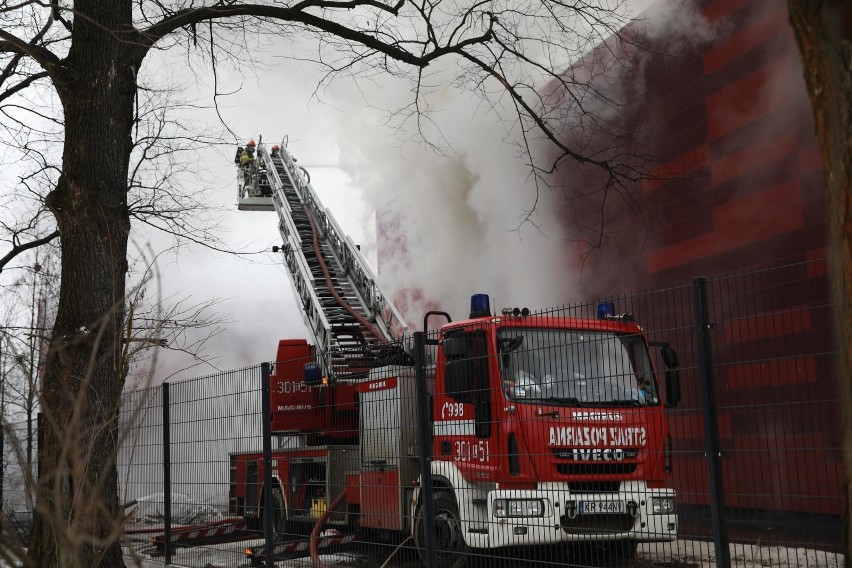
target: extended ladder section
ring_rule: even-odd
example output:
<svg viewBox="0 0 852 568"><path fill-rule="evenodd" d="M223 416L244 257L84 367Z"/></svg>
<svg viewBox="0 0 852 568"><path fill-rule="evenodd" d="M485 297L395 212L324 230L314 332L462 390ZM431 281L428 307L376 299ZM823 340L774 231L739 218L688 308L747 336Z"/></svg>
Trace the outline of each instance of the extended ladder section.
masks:
<svg viewBox="0 0 852 568"><path fill-rule="evenodd" d="M375 277L355 245L321 204L304 169L299 167L286 149L286 138L274 157L263 143L258 145L256 159L240 188L239 207L244 210L275 210L279 217L279 230L283 240L281 250L296 296L301 304L305 321L312 333L325 372L338 380L362 378L372 368L392 361L392 357L399 356L399 349L387 344L405 335L408 326L378 284Z"/></svg>

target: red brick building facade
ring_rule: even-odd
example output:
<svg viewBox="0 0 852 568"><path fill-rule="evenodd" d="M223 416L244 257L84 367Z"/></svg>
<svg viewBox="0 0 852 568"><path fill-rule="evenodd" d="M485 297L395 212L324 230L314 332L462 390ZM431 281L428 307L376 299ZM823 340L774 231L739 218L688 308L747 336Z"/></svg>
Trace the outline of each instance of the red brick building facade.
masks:
<svg viewBox="0 0 852 568"><path fill-rule="evenodd" d="M699 0L698 7L715 32L712 42L672 55L655 55L644 63L645 97L628 121L647 132L648 150L661 158L654 172L670 180L647 182L633 188L634 208L619 203L611 210L601 247L582 260L581 247L566 246L567 253L583 266L583 294L590 298L683 285L698 275L710 277L768 267L783 267L769 274L717 282L711 302L719 431L725 453L722 468L728 512L763 532L761 537L796 542L799 537L839 544L842 485L837 389L833 375L831 317L825 261L827 236L826 200L812 110L806 91L798 52L784 0ZM675 450L674 481L682 505L693 506L693 522L709 502L704 424L696 370L685 372L685 404L671 415ZM654 306L644 316L672 328L691 317L689 302L677 308ZM694 338L685 332L679 346L690 366L695 364ZM601 205L592 198L574 209L594 216ZM764 532L779 519L787 520L780 532ZM596 238L581 229L574 229L577 240ZM570 192L572 175L566 172L563 182ZM816 536L802 536L811 528Z"/></svg>
<svg viewBox="0 0 852 568"><path fill-rule="evenodd" d="M621 215L600 249L592 253L584 269L584 290L593 296L680 283L700 273L707 276L758 266L798 261L825 256L827 231L823 183L812 112L792 31L787 21L786 3L782 0L704 0L698 3L716 38L708 44L670 56L655 55L645 68L645 96L634 120L653 125L650 148L662 161L655 171L664 176L684 176L681 180L662 183L644 183L637 198L642 214ZM615 258L622 268L615 275L606 268Z"/></svg>

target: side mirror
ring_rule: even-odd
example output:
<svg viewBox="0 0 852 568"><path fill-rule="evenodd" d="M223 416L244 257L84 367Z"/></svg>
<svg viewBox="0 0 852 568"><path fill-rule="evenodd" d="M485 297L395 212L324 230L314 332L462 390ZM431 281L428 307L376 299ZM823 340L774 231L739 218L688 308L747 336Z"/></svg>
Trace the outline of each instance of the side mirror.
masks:
<svg viewBox="0 0 852 568"><path fill-rule="evenodd" d="M677 406L681 401L681 387L680 382L679 369L667 369L665 373L666 377L666 406L671 407Z"/></svg>
<svg viewBox="0 0 852 568"><path fill-rule="evenodd" d="M489 438L491 435L491 405L489 399L489 393L487 390L479 394L479 400L474 401L474 430L476 438Z"/></svg>
<svg viewBox="0 0 852 568"><path fill-rule="evenodd" d="M666 380L666 406L671 407L677 406L681 401L681 389L679 367L679 360L677 354L669 344L666 343L661 346L661 355L666 368L665 374Z"/></svg>
<svg viewBox="0 0 852 568"><path fill-rule="evenodd" d="M662 345L661 351L661 355L664 362L667 368L671 369L679 367L679 362L678 357L676 353L672 347L667 343Z"/></svg>

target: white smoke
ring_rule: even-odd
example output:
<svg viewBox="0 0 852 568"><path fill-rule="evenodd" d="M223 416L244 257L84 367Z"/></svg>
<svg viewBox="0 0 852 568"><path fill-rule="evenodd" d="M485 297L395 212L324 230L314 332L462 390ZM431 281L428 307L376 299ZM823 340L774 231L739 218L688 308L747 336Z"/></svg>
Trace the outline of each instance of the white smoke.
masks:
<svg viewBox="0 0 852 568"><path fill-rule="evenodd" d="M477 101L467 95L444 92L433 104L441 109L434 114L429 140L437 140L436 129L453 145L444 156L416 141L405 141L393 134L377 135L377 112L362 110L347 113L340 126L341 162L379 218L378 243L380 279L382 285L405 304L401 307L410 323L417 323L426 309L443 309L457 318L465 316L470 294L488 292L502 306L548 305L563 301L571 295L567 280L556 275L566 274L564 243L552 193L543 187L536 205L536 191L516 144L517 132L509 131L503 119L477 107ZM386 107L401 106L410 95L405 90L384 88L377 92ZM406 302L405 298L423 292L421 301ZM526 213L535 207L535 212L527 219Z"/></svg>
<svg viewBox="0 0 852 568"><path fill-rule="evenodd" d="M515 116L485 105L471 94L449 89L426 95L432 122L399 119L396 129L376 128L385 116L375 108L389 109L405 107L413 98L409 85L387 79L361 87L356 97L349 88L333 88L327 93L333 106L345 111L337 127L341 163L378 217L379 278L411 323L419 325L425 309L446 309L456 318L465 317L470 293L484 292L492 295L492 310L505 306L549 307L577 300L580 265L574 244L567 239L564 196L544 186L535 187ZM647 16L646 33L654 39L673 29L677 37L705 33L700 14L690 2L678 2L675 10L656 9ZM641 96L642 85L633 84L624 89L616 75L606 78L618 96ZM415 139L418 129L430 143L447 143L442 154ZM635 3L633 14L646 7L648 1ZM544 153L546 149L533 141L532 151ZM643 74L630 72L631 82Z"/></svg>

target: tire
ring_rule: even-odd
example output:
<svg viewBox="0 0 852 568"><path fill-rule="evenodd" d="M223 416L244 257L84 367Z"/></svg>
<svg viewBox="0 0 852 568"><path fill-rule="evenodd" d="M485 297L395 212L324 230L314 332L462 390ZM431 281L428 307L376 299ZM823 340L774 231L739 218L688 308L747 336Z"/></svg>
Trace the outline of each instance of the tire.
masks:
<svg viewBox="0 0 852 568"><path fill-rule="evenodd" d="M356 505L349 505L347 508L347 513L345 531L349 534L357 535L361 533L360 520L360 507Z"/></svg>
<svg viewBox="0 0 852 568"><path fill-rule="evenodd" d="M286 508L284 500L283 492L280 486L276 484L272 490L273 518L273 529L276 541L285 541L293 538L292 531L289 525L287 518Z"/></svg>
<svg viewBox="0 0 852 568"><path fill-rule="evenodd" d="M434 517L430 523L424 521L422 514L422 508L416 519L417 525L415 532L418 553L422 560L426 563L426 554L424 543L424 530L431 529L434 549L433 563L436 568L462 568L467 565L470 558L470 549L464 540L458 506L453 495L448 492L439 492L434 494L433 501L433 507Z"/></svg>
<svg viewBox="0 0 852 568"><path fill-rule="evenodd" d="M288 529L288 523L286 517L286 508L284 502L283 492L277 482L272 489L271 493L273 510L272 513L273 533L276 540L281 540L281 536L286 536ZM257 538L263 538L264 534L264 509L262 501L257 510L257 515L252 515L247 518L247 523L246 528L258 534Z"/></svg>

